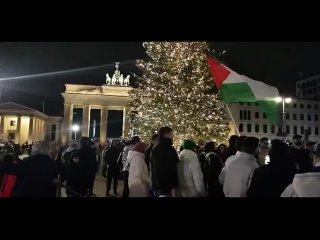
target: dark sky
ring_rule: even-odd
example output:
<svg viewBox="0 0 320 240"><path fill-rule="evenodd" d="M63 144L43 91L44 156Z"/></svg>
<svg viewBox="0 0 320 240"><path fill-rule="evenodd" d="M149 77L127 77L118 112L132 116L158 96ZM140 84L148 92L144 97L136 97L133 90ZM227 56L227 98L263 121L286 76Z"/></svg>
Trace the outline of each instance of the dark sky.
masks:
<svg viewBox="0 0 320 240"><path fill-rule="evenodd" d="M5 78L67 70L103 65L108 65L98 68L74 72L46 75L39 77L29 77L18 79L0 80L2 92L2 101L12 101L41 110L42 106L42 100L45 100L45 113L55 115L62 115L63 99L60 93L64 91L64 83L71 83L101 85L105 83L105 73L113 74L114 70L114 61L120 61L120 71L125 75L135 72L135 60L146 56L141 42L78 42L74 43L52 42L41 43L37 42L12 43L0 43L0 78ZM279 88L280 93L293 96L295 92L295 81L299 79L299 72L302 72L304 78L320 73L320 42L211 42L211 47L219 50L226 50L223 60L232 69L253 79L263 81Z"/></svg>

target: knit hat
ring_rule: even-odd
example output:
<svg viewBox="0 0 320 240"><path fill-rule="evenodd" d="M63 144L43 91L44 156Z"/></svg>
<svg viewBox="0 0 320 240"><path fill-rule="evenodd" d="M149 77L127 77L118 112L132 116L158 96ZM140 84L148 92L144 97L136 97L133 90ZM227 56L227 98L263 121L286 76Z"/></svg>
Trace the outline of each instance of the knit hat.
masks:
<svg viewBox="0 0 320 240"><path fill-rule="evenodd" d="M146 149L146 144L142 142L138 142L138 144L137 142L132 150L135 151L139 152L144 154Z"/></svg>
<svg viewBox="0 0 320 240"><path fill-rule="evenodd" d="M196 147L196 144L191 140L184 140L182 147L183 145L183 149L186 149L194 151Z"/></svg>

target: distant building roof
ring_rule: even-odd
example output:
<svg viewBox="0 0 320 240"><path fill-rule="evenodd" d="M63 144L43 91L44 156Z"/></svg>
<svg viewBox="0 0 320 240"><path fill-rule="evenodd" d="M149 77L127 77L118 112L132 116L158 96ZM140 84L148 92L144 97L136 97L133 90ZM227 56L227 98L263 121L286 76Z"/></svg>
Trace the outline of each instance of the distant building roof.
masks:
<svg viewBox="0 0 320 240"><path fill-rule="evenodd" d="M3 103L0 103L0 113L5 114L11 114L30 115L36 115L43 118L48 118L48 116L43 113L42 113L39 111L13 102L7 102Z"/></svg>

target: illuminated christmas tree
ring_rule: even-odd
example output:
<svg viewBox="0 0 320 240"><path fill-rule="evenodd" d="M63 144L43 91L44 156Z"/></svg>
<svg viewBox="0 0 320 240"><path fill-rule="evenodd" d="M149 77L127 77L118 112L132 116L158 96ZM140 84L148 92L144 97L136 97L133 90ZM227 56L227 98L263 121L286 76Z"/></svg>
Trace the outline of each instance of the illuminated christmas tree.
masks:
<svg viewBox="0 0 320 240"><path fill-rule="evenodd" d="M198 141L199 139L208 140L212 140L220 142L226 141L229 132L228 123L226 119L225 107L220 103L218 94L214 90L214 82L207 61L207 56L208 48L206 42L146 42L143 45L149 58L145 61L141 60L136 61L138 66L142 71L142 76L138 76L138 87L131 90L130 94L133 100L131 104L134 110L131 113L131 127L136 129L136 133L148 140L162 126L169 126L174 129L175 141L175 145L181 144L181 140L189 138Z"/></svg>

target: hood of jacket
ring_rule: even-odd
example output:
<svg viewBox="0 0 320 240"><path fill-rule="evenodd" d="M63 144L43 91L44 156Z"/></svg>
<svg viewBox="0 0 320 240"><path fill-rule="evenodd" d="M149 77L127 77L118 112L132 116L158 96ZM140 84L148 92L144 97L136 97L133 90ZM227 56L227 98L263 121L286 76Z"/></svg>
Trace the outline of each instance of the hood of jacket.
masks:
<svg viewBox="0 0 320 240"><path fill-rule="evenodd" d="M293 188L296 193L299 197L320 197L320 172L309 172L311 173L297 174L295 176L293 182Z"/></svg>
<svg viewBox="0 0 320 240"><path fill-rule="evenodd" d="M181 161L189 161L193 159L198 160L197 154L193 151L188 149L185 149L181 151L179 155L180 162Z"/></svg>
<svg viewBox="0 0 320 240"><path fill-rule="evenodd" d="M131 150L128 152L127 161L129 161L134 158L136 157L140 157L144 158L145 155L142 153L132 150Z"/></svg>
<svg viewBox="0 0 320 240"><path fill-rule="evenodd" d="M127 151L131 150L134 146L135 145L128 145L124 147L123 151Z"/></svg>

